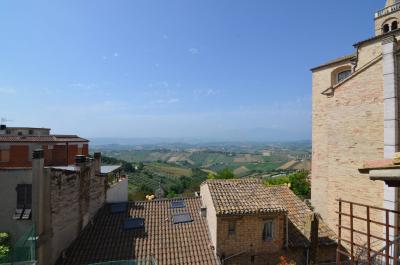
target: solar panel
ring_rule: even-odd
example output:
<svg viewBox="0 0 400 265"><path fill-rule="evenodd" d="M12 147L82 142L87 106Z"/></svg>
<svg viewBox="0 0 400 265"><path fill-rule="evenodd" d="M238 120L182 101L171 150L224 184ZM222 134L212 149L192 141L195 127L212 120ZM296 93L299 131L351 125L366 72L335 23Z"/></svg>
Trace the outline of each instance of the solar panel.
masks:
<svg viewBox="0 0 400 265"><path fill-rule="evenodd" d="M174 224L185 223L192 222L193 220L190 215L189 213L183 213L179 214L175 214L172 216L172 220Z"/></svg>
<svg viewBox="0 0 400 265"><path fill-rule="evenodd" d="M186 207L185 204L186 203L182 200L175 200L177 201L172 201L171 204L171 208L182 208Z"/></svg>
<svg viewBox="0 0 400 265"><path fill-rule="evenodd" d="M25 220L31 219L31 211L33 210L29 209L25 209L23 215L22 214L22 219Z"/></svg>
<svg viewBox="0 0 400 265"><path fill-rule="evenodd" d="M143 229L144 227L144 218L128 218L124 220L124 228L125 230L136 229Z"/></svg>
<svg viewBox="0 0 400 265"><path fill-rule="evenodd" d="M14 220L17 220L21 219L23 213L23 209L16 209L14 214L13 217Z"/></svg>
<svg viewBox="0 0 400 265"><path fill-rule="evenodd" d="M111 205L111 213L119 213L126 212L127 208L127 204L125 203L116 203Z"/></svg>

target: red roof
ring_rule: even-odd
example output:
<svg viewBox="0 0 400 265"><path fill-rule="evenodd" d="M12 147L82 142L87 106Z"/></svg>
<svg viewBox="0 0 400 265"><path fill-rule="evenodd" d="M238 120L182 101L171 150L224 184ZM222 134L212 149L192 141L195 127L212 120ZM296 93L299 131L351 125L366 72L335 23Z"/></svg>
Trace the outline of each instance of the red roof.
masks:
<svg viewBox="0 0 400 265"><path fill-rule="evenodd" d="M4 135L0 135L0 142L4 143L11 142L28 142L26 143L33 142L56 142L54 143L61 142L89 142L89 140L80 137L76 135L57 135L35 136L26 136Z"/></svg>

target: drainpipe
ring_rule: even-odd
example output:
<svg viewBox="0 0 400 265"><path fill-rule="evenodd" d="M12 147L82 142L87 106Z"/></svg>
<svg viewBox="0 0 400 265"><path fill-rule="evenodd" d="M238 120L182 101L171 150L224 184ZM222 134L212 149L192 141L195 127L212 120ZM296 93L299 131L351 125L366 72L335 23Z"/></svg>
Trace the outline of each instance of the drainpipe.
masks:
<svg viewBox="0 0 400 265"><path fill-rule="evenodd" d="M285 247L288 248L288 233L289 235L288 230L288 224L289 220L288 217L288 213L286 213L286 238Z"/></svg>
<svg viewBox="0 0 400 265"><path fill-rule="evenodd" d="M243 251L238 253L237 253L230 256L226 258L222 259L222 265L224 265L225 261L229 260L230 259L245 253L248 251Z"/></svg>

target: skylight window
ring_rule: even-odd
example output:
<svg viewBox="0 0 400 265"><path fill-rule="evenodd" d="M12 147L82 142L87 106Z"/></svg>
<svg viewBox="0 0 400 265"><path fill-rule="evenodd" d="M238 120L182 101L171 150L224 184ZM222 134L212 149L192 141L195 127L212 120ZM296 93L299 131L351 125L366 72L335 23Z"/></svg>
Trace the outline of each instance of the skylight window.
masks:
<svg viewBox="0 0 400 265"><path fill-rule="evenodd" d="M116 204L112 204L110 209L111 211L111 213L119 213L126 212L127 208L127 204L125 203L114 203Z"/></svg>
<svg viewBox="0 0 400 265"><path fill-rule="evenodd" d="M184 201L182 200L175 200L177 201L172 201L171 204L171 208L185 208L186 206Z"/></svg>
<svg viewBox="0 0 400 265"><path fill-rule="evenodd" d="M124 226L123 224L124 230L139 229L143 229L144 227L144 218L128 218L124 220Z"/></svg>
<svg viewBox="0 0 400 265"><path fill-rule="evenodd" d="M193 220L190 215L189 213L182 213L180 214L174 214L172 217L173 224L186 223L192 222Z"/></svg>

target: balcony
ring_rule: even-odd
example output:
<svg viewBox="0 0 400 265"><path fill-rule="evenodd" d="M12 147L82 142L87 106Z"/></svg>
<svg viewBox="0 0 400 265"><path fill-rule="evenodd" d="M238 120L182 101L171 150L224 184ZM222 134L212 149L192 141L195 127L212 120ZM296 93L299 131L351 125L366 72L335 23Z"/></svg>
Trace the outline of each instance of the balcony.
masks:
<svg viewBox="0 0 400 265"><path fill-rule="evenodd" d="M378 12L375 13L375 19L377 19L378 18L394 12L400 10L400 3L396 3L396 4L390 6L378 11Z"/></svg>

